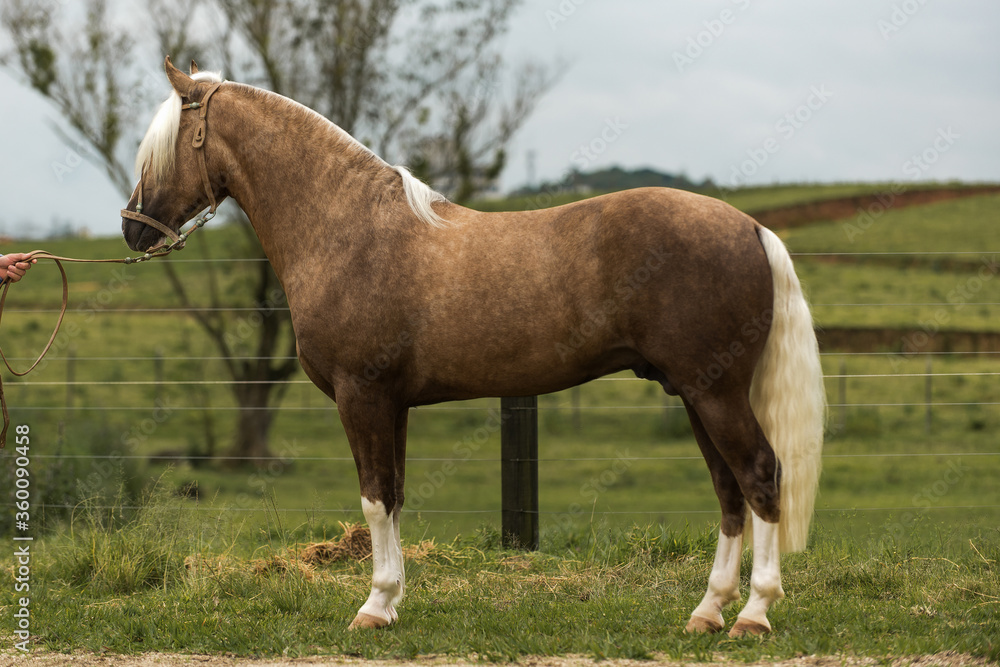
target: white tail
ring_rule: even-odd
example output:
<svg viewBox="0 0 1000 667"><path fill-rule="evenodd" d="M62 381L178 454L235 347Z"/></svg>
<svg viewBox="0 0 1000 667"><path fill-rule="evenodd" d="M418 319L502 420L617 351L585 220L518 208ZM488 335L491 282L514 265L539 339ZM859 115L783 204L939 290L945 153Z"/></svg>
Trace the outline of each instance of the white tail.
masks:
<svg viewBox="0 0 1000 667"><path fill-rule="evenodd" d="M781 465L780 508L780 548L782 552L803 550L806 546L820 473L826 405L822 371L811 315L789 255L782 241L768 229L759 226L758 234L771 267L774 293L773 314L770 331L762 356L755 371L750 394L752 409Z"/></svg>

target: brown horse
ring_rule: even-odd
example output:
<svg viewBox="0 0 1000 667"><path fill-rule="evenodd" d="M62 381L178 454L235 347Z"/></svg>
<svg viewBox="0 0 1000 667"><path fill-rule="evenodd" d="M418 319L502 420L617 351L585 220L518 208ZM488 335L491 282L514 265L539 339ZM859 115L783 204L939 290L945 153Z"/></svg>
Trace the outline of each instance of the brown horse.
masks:
<svg viewBox="0 0 1000 667"><path fill-rule="evenodd" d="M454 205L400 168L390 166L320 115L284 97L202 72L182 73L166 61L173 92L155 117L136 158L140 181L123 214L123 233L130 248L143 251L176 232L202 208L232 196L247 214L288 297L302 367L310 379L336 403L358 468L363 511L373 534L373 586L350 627L380 627L395 622L405 586L399 526L403 498L408 408L473 397L533 395L561 390L626 368L682 397L699 446L707 462L722 509L719 545L706 596L691 615L688 631L720 631L724 626L721 608L740 597L739 574L745 524L752 525L754 557L749 600L731 630L733 636L769 631L768 607L782 596L778 553L805 547L818 478L825 402L817 346L808 308L782 241L747 216L718 200L671 189L638 189L544 210L487 214Z"/></svg>

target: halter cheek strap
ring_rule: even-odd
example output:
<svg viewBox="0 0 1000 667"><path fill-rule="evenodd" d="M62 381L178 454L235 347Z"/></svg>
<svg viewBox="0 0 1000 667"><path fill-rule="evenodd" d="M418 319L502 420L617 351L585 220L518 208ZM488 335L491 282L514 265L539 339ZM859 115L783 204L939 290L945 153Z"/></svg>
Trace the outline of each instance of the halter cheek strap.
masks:
<svg viewBox="0 0 1000 667"><path fill-rule="evenodd" d="M193 109L199 109L199 116L195 130L192 145L199 157L199 166L203 187L210 204L208 215L213 216L218 206L208 175L207 165L204 148L204 142L207 129L207 124L206 120L209 102L211 97L221 85L220 81L209 88L200 102L194 102L181 106L182 110ZM166 225L142 213L142 207L144 171L139 182L136 210L132 211L125 209L121 209L121 217L140 222L154 228L162 233L172 241L170 249L178 249L183 246L187 235L178 233Z"/></svg>

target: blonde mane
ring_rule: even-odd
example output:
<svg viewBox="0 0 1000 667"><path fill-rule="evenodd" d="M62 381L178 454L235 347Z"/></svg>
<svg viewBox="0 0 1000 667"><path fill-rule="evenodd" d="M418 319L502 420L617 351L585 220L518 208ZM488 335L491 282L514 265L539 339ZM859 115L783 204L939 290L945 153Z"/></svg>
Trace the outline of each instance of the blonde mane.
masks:
<svg viewBox="0 0 1000 667"><path fill-rule="evenodd" d="M173 168L175 159L175 146L179 127L182 103L180 95L172 90L168 99L161 104L139 146L135 164L135 175L138 179L145 173L157 181L169 175ZM220 73L203 71L193 74L192 78L197 81L222 82Z"/></svg>
<svg viewBox="0 0 1000 667"><path fill-rule="evenodd" d="M401 177L408 204L415 215L424 222L434 227L446 227L449 223L435 212L432 207L433 202L443 202L447 201L446 197L431 188L422 181L412 175L406 167L402 166L392 167Z"/></svg>
<svg viewBox="0 0 1000 667"><path fill-rule="evenodd" d="M170 96L160 105L138 149L135 165L135 177L140 178L144 173L156 181L169 176L175 164L175 148L179 127L182 108L181 96L172 90ZM355 138L320 114L292 100L281 98L285 102L308 111L320 122L327 124L337 131L348 147L363 157L395 171L400 176L407 202L413 213L423 222L434 227L447 226L447 222L433 210L432 203L448 201L445 197L412 175L406 167L389 165ZM195 81L223 82L220 73L201 71L191 76ZM270 92L239 84L235 84L264 96L274 96Z"/></svg>

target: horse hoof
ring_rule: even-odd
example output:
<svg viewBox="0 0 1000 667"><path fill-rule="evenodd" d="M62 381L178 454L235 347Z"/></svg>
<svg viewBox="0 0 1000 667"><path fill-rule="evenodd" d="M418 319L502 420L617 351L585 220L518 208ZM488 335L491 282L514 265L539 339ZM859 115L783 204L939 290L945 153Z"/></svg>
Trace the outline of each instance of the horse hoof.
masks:
<svg viewBox="0 0 1000 667"><path fill-rule="evenodd" d="M348 630L363 629L376 629L386 627L391 623L388 620L365 613L359 612L349 626Z"/></svg>
<svg viewBox="0 0 1000 667"><path fill-rule="evenodd" d="M729 633L730 638L740 638L749 635L758 636L766 634L770 632L772 628L750 620L742 619L738 619Z"/></svg>
<svg viewBox="0 0 1000 667"><path fill-rule="evenodd" d="M722 623L714 620L699 616L692 616L689 621L685 629L686 632L691 634L710 633L715 633L721 631L724 627Z"/></svg>

